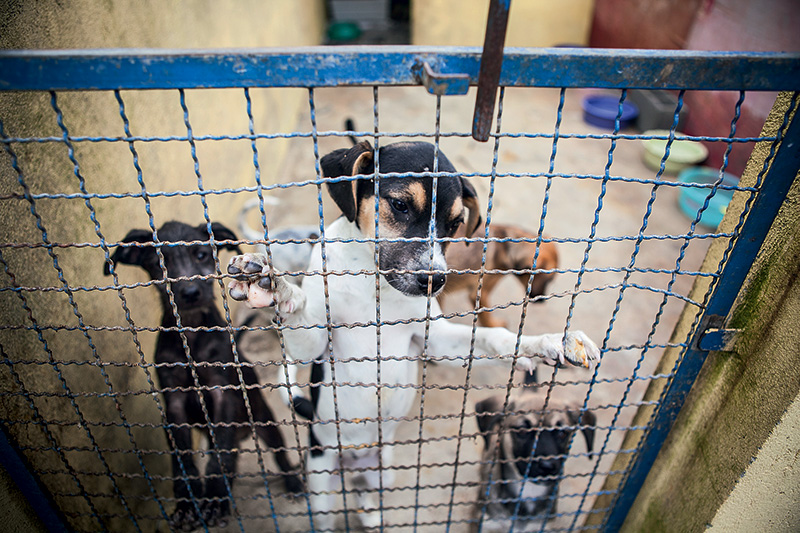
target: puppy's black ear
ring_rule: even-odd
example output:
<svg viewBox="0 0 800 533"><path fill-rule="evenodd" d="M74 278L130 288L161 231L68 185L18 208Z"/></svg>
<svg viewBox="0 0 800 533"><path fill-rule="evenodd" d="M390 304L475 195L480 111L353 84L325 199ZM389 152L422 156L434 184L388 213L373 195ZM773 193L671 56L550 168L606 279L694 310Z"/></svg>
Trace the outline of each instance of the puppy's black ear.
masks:
<svg viewBox="0 0 800 533"><path fill-rule="evenodd" d="M323 175L328 178L334 178L343 176L368 175L374 172L374 150L369 142L363 141L348 149L338 149L321 158L321 164ZM350 222L355 221L358 211L358 180L331 182L327 184L328 190L331 197Z"/></svg>
<svg viewBox="0 0 800 533"><path fill-rule="evenodd" d="M471 183L462 177L461 179L462 189L462 201L469 211L468 218L466 225L466 236L470 237L476 232L482 221L482 218L480 214L480 210L477 193Z"/></svg>
<svg viewBox="0 0 800 533"><path fill-rule="evenodd" d="M149 255L154 253L154 248L150 247L118 247L110 257L111 261L115 264L120 263L142 266L145 260ZM153 242L153 236L152 232L148 230L134 229L129 232L121 242L124 243L132 243L136 242L141 243ZM104 275L110 275L109 263L104 263Z"/></svg>
<svg viewBox="0 0 800 533"><path fill-rule="evenodd" d="M221 223L213 222L211 226L212 231L215 241L236 241L238 239L234 232L222 224ZM218 247L234 251L240 254L242 253L238 245L230 243L226 243ZM202 224L197 227L202 232L207 233L207 228L205 224Z"/></svg>
<svg viewBox="0 0 800 533"><path fill-rule="evenodd" d="M586 441L587 449L590 453L590 458L593 449L595 428L596 424L596 417L594 413L590 411L583 411L583 413L576 411L569 411L569 416L572 424L583 426L581 431Z"/></svg>
<svg viewBox="0 0 800 533"><path fill-rule="evenodd" d="M502 409L503 398L499 396L495 396L482 400L476 404L476 419L480 433L484 439L485 446L489 444L490 435L494 428L503 418L500 412ZM509 405L509 410L513 410L513 401Z"/></svg>

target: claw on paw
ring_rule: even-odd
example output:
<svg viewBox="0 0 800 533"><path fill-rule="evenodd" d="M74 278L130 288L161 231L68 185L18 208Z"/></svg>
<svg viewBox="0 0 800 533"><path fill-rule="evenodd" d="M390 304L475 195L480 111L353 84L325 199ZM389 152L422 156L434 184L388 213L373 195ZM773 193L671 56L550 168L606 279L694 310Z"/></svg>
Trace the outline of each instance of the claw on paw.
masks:
<svg viewBox="0 0 800 533"><path fill-rule="evenodd" d="M599 359L600 355L599 350L593 342L581 334L569 334L565 340L565 358L574 365L588 368L592 368Z"/></svg>
<svg viewBox="0 0 800 533"><path fill-rule="evenodd" d="M233 299L239 301L246 300L248 296L248 284L240 281L231 281L228 286L229 293Z"/></svg>

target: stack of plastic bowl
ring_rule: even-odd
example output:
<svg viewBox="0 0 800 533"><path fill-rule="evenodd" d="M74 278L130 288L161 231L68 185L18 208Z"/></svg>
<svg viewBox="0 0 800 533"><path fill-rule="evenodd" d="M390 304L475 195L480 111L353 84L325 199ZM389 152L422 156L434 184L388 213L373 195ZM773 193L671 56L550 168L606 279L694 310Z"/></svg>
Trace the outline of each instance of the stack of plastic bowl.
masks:
<svg viewBox="0 0 800 533"><path fill-rule="evenodd" d="M614 129L616 120L619 113L619 98L615 96L600 94L591 94L584 98L582 104L584 121L589 124L610 130ZM624 129L633 125L639 114L638 106L625 100L620 118L620 130Z"/></svg>
<svg viewBox="0 0 800 533"><path fill-rule="evenodd" d="M725 213L734 191L728 189L718 188L710 199L707 207L703 212L699 223L711 228L717 228ZM703 205L711 192L712 187L698 187L683 185L679 197L679 207L690 220L695 220L700 209ZM689 167L680 172L677 180L682 184L693 184L712 185L719 180L720 170L708 167ZM724 186L738 186L738 177L726 172L721 183Z"/></svg>
<svg viewBox="0 0 800 533"><path fill-rule="evenodd" d="M708 156L708 149L698 141L680 140L675 139L670 145L670 152L665 164L664 174L676 175L686 168L698 165L704 162ZM669 130L650 130L643 133L647 136L653 136L664 137L664 139L649 139L644 141L643 162L650 169L658 171L665 153L669 135ZM676 131L674 136L679 137L686 135Z"/></svg>

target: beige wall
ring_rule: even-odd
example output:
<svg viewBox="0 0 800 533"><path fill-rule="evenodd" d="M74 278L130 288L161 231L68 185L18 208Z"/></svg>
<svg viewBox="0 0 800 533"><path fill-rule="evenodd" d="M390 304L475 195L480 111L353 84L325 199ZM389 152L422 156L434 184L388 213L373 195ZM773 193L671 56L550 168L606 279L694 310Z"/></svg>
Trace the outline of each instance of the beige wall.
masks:
<svg viewBox="0 0 800 533"><path fill-rule="evenodd" d="M556 2L544 1L512 1L505 45L511 47L549 47L563 45L587 45L595 0L561 0ZM482 46L485 34L489 0L412 0L412 43L418 45L467 46Z"/></svg>
<svg viewBox="0 0 800 533"><path fill-rule="evenodd" d="M156 0L72 1L47 0L38 2L0 1L0 49L101 48L203 48L319 45L325 16L322 0L276 0L165 2ZM96 366L60 365L61 377L48 365L15 364L16 377L4 365L0 371L0 391L19 393L18 378L31 393L63 394L66 386L76 398L73 405L62 397L37 397L32 400L44 419L62 421L47 428L75 471L105 471L98 465L93 442L79 423L78 410L88 423L118 421L113 400L97 398L96 394L107 390L106 380ZM156 334L146 331L137 334L143 350L138 354L130 332L89 330L88 336L79 331L44 331L43 338L55 360L95 361L94 346L104 362L139 363L142 356L149 362ZM76 143L76 157L89 192L139 192L133 158L126 143ZM135 143L147 191L196 191L198 186L190 150L187 142ZM242 90L186 91L194 135L248 134L245 100ZM79 192L65 144L56 143L28 145L12 144L27 184L33 193ZM165 450L164 430L146 425L162 422L152 396L139 394L118 399L130 424L146 424L132 429L130 439L120 427L109 431L98 425L89 425L95 444L105 449L138 450ZM249 141L197 142L201 173L205 189L255 185L253 155ZM187 135L177 91L122 92L133 134L148 136ZM113 93L60 93L57 98L71 135L123 136L123 125ZM47 94L0 92L0 119L8 136L61 136ZM83 200L37 200L34 205L51 243L100 242ZM278 90L251 90L256 130L263 132L293 131L308 94L304 89ZM102 233L109 244L121 240L130 229L149 227L143 199L91 199ZM41 247L3 250L1 256L20 287L62 287L51 258ZM56 250L63 277L72 286L109 286L113 280L102 275L105 253L97 246ZM0 243L42 243L42 238L26 200L1 200L0 205ZM127 325L117 291L76 292L73 297L85 325ZM27 292L23 294L38 325L78 327L80 323L64 292ZM172 218L195 224L204 222L201 199L197 197L153 198L152 207L157 227ZM10 431L21 442L45 448L28 454L38 469L64 470L64 466L41 427L16 424ZM31 330L1 330L0 343L11 360L48 360L44 345ZM154 288L124 290L136 327L157 327L161 317ZM79 491L70 475L42 475L63 509L85 514L89 508L82 498L62 495ZM112 366L104 368L115 391L148 391L146 375L136 367ZM274 182L286 148L284 140L258 141L263 182ZM245 199L242 194L208 197L209 217L235 228L236 211ZM17 293L1 292L0 315L4 324L32 324ZM33 416L27 397L2 395L0 409L10 420L27 420ZM143 474L134 453L106 453L109 469L117 474ZM0 153L0 195L22 192L8 154ZM108 476L78 476L89 494L114 494ZM149 494L149 489L141 479L120 477L116 481L123 494ZM168 457L150 454L142 459L151 475L169 472ZM125 513L118 498L93 498L101 512ZM127 504L137 513L159 516L157 506L128 497ZM145 282L144 273L132 267L120 269L121 283ZM112 531L131 527L130 521L111 518L106 525ZM75 521L77 528L97 528L89 518ZM0 269L3 287L11 284L10 277Z"/></svg>
<svg viewBox="0 0 800 533"><path fill-rule="evenodd" d="M735 531L788 532L797 531L800 527L800 461L800 397L789 406L786 413L762 446L750 465L746 469L741 479L713 518L709 531L713 533L725 533Z"/></svg>

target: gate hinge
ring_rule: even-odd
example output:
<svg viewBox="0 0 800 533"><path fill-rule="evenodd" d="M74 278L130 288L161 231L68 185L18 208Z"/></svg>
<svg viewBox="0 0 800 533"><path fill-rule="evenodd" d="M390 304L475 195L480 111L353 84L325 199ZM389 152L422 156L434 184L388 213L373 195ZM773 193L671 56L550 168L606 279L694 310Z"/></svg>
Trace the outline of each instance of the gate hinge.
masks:
<svg viewBox="0 0 800 533"><path fill-rule="evenodd" d="M733 352L742 329L724 328L725 317L715 315L709 315L704 318L700 325L695 348L702 351L718 351Z"/></svg>

